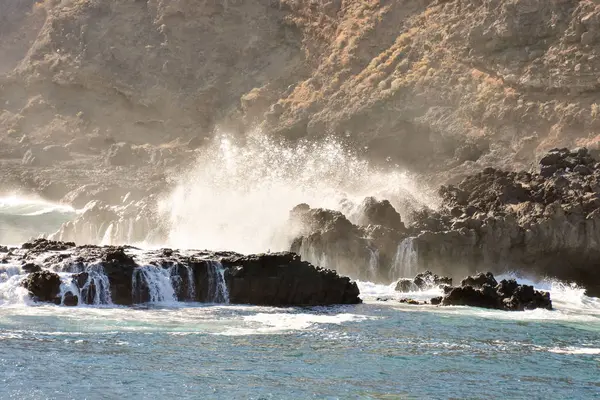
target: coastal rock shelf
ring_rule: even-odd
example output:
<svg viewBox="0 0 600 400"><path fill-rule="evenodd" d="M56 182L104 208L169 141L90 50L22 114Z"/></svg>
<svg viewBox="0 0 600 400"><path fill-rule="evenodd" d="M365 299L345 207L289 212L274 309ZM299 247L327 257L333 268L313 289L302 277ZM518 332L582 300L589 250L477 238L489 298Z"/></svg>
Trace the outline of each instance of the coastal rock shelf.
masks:
<svg viewBox="0 0 600 400"><path fill-rule="evenodd" d="M133 247L95 246L77 246L73 243L39 239L25 244L20 248L0 248L0 270L16 279L19 285L27 289L31 298L37 301L71 306L85 304L107 304L130 305L151 302L194 302L248 304L278 306L319 306L341 304L356 304L361 302L357 285L346 277L341 277L335 272L314 266L292 253L259 254L246 256L228 252L182 251L167 249L144 251Z"/></svg>

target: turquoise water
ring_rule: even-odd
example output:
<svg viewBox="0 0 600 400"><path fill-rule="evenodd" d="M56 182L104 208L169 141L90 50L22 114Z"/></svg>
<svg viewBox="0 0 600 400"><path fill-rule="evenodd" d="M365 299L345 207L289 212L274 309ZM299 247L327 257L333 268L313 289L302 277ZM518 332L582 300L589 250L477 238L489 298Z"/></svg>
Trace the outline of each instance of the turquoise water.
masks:
<svg viewBox="0 0 600 400"><path fill-rule="evenodd" d="M462 307L409 306L396 302L400 296L389 286L359 283L365 305L323 308L276 308L245 306L185 304L172 301L138 308L80 306L73 308L33 304L19 282L24 276L18 265L4 265L0 269L0 399L288 399L527 399L536 398L571 399L600 398L600 299L586 297L581 289L552 282L534 283L539 288L551 291L555 309L511 313ZM58 205L6 199L0 202L0 243L19 243L43 229L52 230L75 213ZM441 293L434 291L407 294L416 299L428 299Z"/></svg>
<svg viewBox="0 0 600 400"><path fill-rule="evenodd" d="M5 245L19 245L32 238L50 234L56 232L62 224L75 218L76 212L72 207L47 202L43 200L35 198L24 198L20 196L11 195L9 196L0 196L0 244Z"/></svg>
<svg viewBox="0 0 600 400"><path fill-rule="evenodd" d="M515 313L460 307L443 308L401 305L393 301L376 301L375 296L392 295L391 287L361 284L367 304L331 308L281 309L249 306L169 304L134 309L113 307L103 308L84 307L72 308L18 304L0 306L0 398L29 399L149 399L171 398L192 399L299 399L310 398L351 399L441 398L499 399L540 398L581 399L600 398L600 300L584 297L579 290L564 287L553 290L557 311L539 310ZM430 293L413 295L427 297Z"/></svg>

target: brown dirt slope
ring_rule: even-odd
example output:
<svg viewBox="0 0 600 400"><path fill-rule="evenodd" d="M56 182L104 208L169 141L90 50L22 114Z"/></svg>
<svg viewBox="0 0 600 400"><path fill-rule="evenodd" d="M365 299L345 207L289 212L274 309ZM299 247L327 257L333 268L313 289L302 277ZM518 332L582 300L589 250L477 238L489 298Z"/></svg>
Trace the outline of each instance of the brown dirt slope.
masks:
<svg viewBox="0 0 600 400"><path fill-rule="evenodd" d="M419 171L439 173L442 180L454 178L486 165L512 169L525 167L540 153L555 146L597 145L600 139L600 4L590 0L197 0L47 0L40 2L6 0L0 6L0 145L18 147L24 134L32 144L63 144L81 136L92 135L157 146L178 139L181 144L194 137L209 137L217 126L241 133L259 124L264 130L290 139L323 137L331 134L346 138L372 158L405 165Z"/></svg>

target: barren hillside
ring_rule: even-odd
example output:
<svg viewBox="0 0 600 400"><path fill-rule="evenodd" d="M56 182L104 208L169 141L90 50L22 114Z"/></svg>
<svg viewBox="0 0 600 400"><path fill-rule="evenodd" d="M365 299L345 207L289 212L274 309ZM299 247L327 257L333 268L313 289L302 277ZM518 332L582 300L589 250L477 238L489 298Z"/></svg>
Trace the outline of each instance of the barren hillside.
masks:
<svg viewBox="0 0 600 400"><path fill-rule="evenodd" d="M294 140L334 135L342 138L373 160L401 165L419 172L434 173L438 180L454 179L486 165L524 169L540 153L554 147L587 145L595 148L600 140L600 5L590 0L389 0L172 0L45 0L10 0L0 3L0 153L5 182L60 181L113 180L122 167L145 170L134 183L150 181L156 164L174 166L188 161L192 151L218 129L241 134L257 126L266 133ZM107 162L114 142L130 142L137 161ZM67 145L68 154L41 162L46 145ZM59 198L71 188L58 187L50 195Z"/></svg>

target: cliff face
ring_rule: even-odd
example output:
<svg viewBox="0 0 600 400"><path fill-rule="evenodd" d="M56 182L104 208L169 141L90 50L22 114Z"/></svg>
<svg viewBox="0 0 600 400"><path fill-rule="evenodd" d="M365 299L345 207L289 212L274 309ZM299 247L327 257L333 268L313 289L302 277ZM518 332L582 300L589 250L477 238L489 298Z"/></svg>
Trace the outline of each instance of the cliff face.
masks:
<svg viewBox="0 0 600 400"><path fill-rule="evenodd" d="M556 146L596 146L599 140L600 6L590 0L434 0L335 0L319 2L304 0L150 0L146 1L48 0L41 3L12 0L0 4L0 116L0 142L19 149L21 136L26 134L31 143L62 144L81 136L92 135L157 146L177 139L179 144L211 135L217 126L233 132L244 132L255 126L293 140L302 137L317 138L332 134L346 139L373 159L386 160L424 172L436 172L442 182L490 165L511 169L526 167L538 154Z"/></svg>

